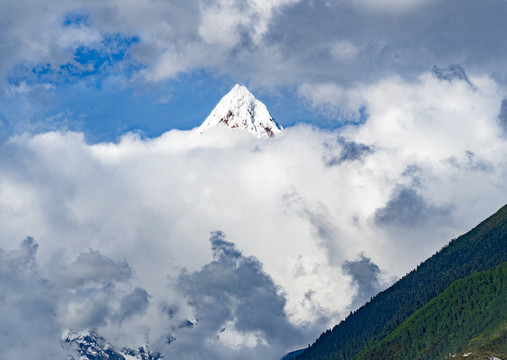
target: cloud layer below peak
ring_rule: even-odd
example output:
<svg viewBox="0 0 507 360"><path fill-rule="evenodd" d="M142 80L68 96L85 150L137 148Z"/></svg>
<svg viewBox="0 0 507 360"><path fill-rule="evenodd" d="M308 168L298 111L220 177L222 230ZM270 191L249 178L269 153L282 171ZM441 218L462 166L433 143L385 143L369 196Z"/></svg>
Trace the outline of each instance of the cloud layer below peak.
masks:
<svg viewBox="0 0 507 360"><path fill-rule="evenodd" d="M152 344L175 356L192 344L221 360L241 354L243 358L276 358L294 347L303 346L370 296L418 264L458 234L463 233L506 202L507 142L502 130L502 98L497 84L488 77L468 77L474 88L462 79L443 80L427 72L414 82L390 76L373 85L359 87L345 100L331 87L306 86L306 95L318 104L334 107L334 100L363 105L367 116L359 123L331 131L305 125L286 128L284 134L272 139L258 139L240 131L218 128L200 136L197 131L171 131L152 139L128 133L117 143L87 144L79 132L53 132L13 137L1 144L3 156L0 161L0 255L17 266L2 267L2 279L20 279L3 290L1 301L22 316L26 304L16 294L23 294L37 302L43 323L51 328L46 333L60 336L64 328L82 329L95 328L110 341L129 346ZM18 327L11 321L2 322L13 335L27 322L20 318ZM22 346L16 342L3 346L15 353ZM26 240L18 250L17 243L29 234L37 240ZM250 300L257 299L257 312L251 312ZM274 327L291 337L273 335ZM212 236L210 253L209 231L222 230Z"/></svg>

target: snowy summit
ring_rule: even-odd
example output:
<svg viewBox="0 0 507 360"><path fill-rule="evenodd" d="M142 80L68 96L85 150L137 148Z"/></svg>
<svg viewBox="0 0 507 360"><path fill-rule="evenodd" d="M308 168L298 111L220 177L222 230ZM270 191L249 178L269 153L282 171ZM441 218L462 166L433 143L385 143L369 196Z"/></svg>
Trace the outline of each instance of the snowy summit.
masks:
<svg viewBox="0 0 507 360"><path fill-rule="evenodd" d="M210 128L218 126L223 126L231 128L237 128L246 130L260 137L272 137L282 132L282 127L277 124L272 117L264 104L255 98L246 87L236 84L230 92L223 97L199 128L201 134Z"/></svg>

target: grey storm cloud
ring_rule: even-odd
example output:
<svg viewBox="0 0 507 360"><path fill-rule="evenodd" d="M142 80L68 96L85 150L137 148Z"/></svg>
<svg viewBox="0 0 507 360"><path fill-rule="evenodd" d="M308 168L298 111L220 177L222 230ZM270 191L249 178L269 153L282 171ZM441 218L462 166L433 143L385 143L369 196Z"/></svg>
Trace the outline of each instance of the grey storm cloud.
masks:
<svg viewBox="0 0 507 360"><path fill-rule="evenodd" d="M311 225L312 233L313 237L317 240L318 245L324 247L327 251L329 263L333 264L337 263L342 255L338 244L339 230L336 225L331 219L328 208L323 203L317 202L312 202L308 201L299 194L294 192L285 194L282 196L282 200L287 209L295 212L300 217L306 221Z"/></svg>
<svg viewBox="0 0 507 360"><path fill-rule="evenodd" d="M32 358L45 360L67 358L68 351L62 347L60 342L63 330L72 328L78 331L97 327L118 320L122 321L146 310L149 296L144 289L136 288L130 293L122 297L122 293L116 290L113 283L127 281L130 277L130 269L128 264L108 258L95 251L80 254L75 262L70 265L66 272L71 275L63 282L59 270L47 268L42 271L39 267L37 259L38 245L33 238L27 237L18 248L6 252L0 249L0 357L14 360ZM115 303L119 305L119 312L114 312ZM100 287L90 288L89 285L98 283Z"/></svg>
<svg viewBox="0 0 507 360"><path fill-rule="evenodd" d="M474 152L470 150L467 150L464 152L466 161L460 161L454 156L444 160L446 162L456 168L468 170L473 172L494 173L495 169L494 165L489 161L483 157L478 155ZM420 185L420 183L416 183L413 185Z"/></svg>
<svg viewBox="0 0 507 360"><path fill-rule="evenodd" d="M131 293L124 296L121 300L121 307L118 316L120 322L137 314L144 314L148 308L149 300L149 295L145 289L139 288L135 288Z"/></svg>
<svg viewBox="0 0 507 360"><path fill-rule="evenodd" d="M494 168L492 164L485 160L477 157L475 153L471 151L466 151L466 155L468 159L468 164L469 168L475 171L490 172L494 170Z"/></svg>
<svg viewBox="0 0 507 360"><path fill-rule="evenodd" d="M501 34L507 31L505 2L501 0L484 2L451 0L444 3L428 0L406 2L392 1L337 1L313 0L264 2L258 1L147 1L125 7L119 0L84 4L51 0L42 5L35 1L29 6L0 5L0 29L0 75L24 73L22 67L43 65L62 72L61 64L76 69L84 66L76 61L73 52L79 46L104 52L112 33L127 39L134 37L139 40L127 48L120 68L139 69L151 81L162 80L199 69L207 69L219 75L229 75L261 85L279 86L299 84L305 82L339 81L343 86L396 74L411 76L427 71L434 64L452 64L458 61L466 68L476 72L485 69L504 75L503 63L507 53ZM73 18L84 17L86 21L67 23Z"/></svg>
<svg viewBox="0 0 507 360"><path fill-rule="evenodd" d="M143 313L147 309L148 295L144 289L137 288L131 293L122 297L117 291L117 284L126 284L132 279L132 270L126 260L116 260L103 255L98 251L91 249L87 252L80 253L74 262L65 267L62 274L57 274L51 279L61 292L64 304L61 308L60 313L61 321L73 330L82 330L106 325L110 322L122 321L131 317L137 313ZM120 303L120 310L116 311L114 307L116 303ZM139 306L135 310L133 306Z"/></svg>
<svg viewBox="0 0 507 360"><path fill-rule="evenodd" d="M378 226L389 226L393 225L403 227L408 227L421 225L428 221L433 217L448 213L449 209L434 206L430 204L413 188L402 185L397 185L393 191L389 200L384 207L377 209L375 213L375 221Z"/></svg>
<svg viewBox="0 0 507 360"><path fill-rule="evenodd" d="M498 34L507 30L507 25L504 21L506 10L504 1L494 1L487 4L471 0L438 2L434 1L413 2L414 6L402 9L403 2L387 2L349 1L314 1L306 0L289 5L275 15L267 37L273 45L279 47L289 62L301 72L306 81L309 77L326 81L332 78L342 83L364 81L394 73L402 75L418 74L430 68L437 61L446 64L453 63L458 59L467 68L472 67L474 71L485 65L490 66L501 72L501 63L507 54L507 50Z"/></svg>
<svg viewBox="0 0 507 360"><path fill-rule="evenodd" d="M376 294L382 287L380 281L380 269L376 264L372 262L371 258L366 257L362 253L359 260L351 261L345 261L342 267L345 273L351 276L358 287L358 291L354 298L353 303L356 305L360 305Z"/></svg>
<svg viewBox="0 0 507 360"><path fill-rule="evenodd" d="M2 262L3 267L8 265L14 276L18 271L35 270L36 266L36 254L39 246L32 237L27 237L21 244L18 250L12 251L4 255L6 257L5 262Z"/></svg>
<svg viewBox="0 0 507 360"><path fill-rule="evenodd" d="M374 147L372 146L356 142L351 140L348 140L342 136L339 136L336 141L337 146L338 144L339 150L335 149L335 145L328 142L324 144L324 145L328 152L324 154L323 159L326 166L334 166L339 165L345 162L361 160L368 155L374 153Z"/></svg>
<svg viewBox="0 0 507 360"><path fill-rule="evenodd" d="M38 246L33 238L27 237L18 249L5 252L0 248L0 357L14 360L30 358L48 359L63 358L64 354L59 346L60 329L57 323L57 302L58 294L53 286L40 274L37 266L36 255Z"/></svg>
<svg viewBox="0 0 507 360"><path fill-rule="evenodd" d="M420 177L419 177L422 172L422 170L419 166L412 164L407 166L404 170L402 174L405 177L410 179L411 180L411 184L415 187L421 185L421 181Z"/></svg>
<svg viewBox="0 0 507 360"><path fill-rule="evenodd" d="M183 271L176 280L177 288L185 297L189 305L194 309L197 322L195 327L182 326L182 330L173 337L165 354L184 354L187 359L200 358L204 353L209 358L231 359L236 358L258 358L262 353L265 358L279 358L288 350L287 346L301 341L303 330L297 328L289 322L284 310L286 301L281 290L264 270L259 260L251 256L244 256L232 243L225 240L224 232L214 230L211 234L210 240L213 253L213 261L205 265L199 270L193 272ZM242 336L253 336L257 339L250 345L242 344L241 349L225 351L218 346L212 346L213 342L231 330L231 327Z"/></svg>
<svg viewBox="0 0 507 360"><path fill-rule="evenodd" d="M436 65L433 67L432 72L437 79L450 82L456 80L465 82L470 88L476 90L475 85L471 82L466 73L464 69L460 65L452 64L447 68L442 68Z"/></svg>
<svg viewBox="0 0 507 360"><path fill-rule="evenodd" d="M499 123L502 128L504 132L504 134L507 134L507 98L503 98L500 107L500 111L498 117Z"/></svg>
<svg viewBox="0 0 507 360"><path fill-rule="evenodd" d="M116 261L105 256L94 250L89 250L88 252L79 254L77 258L62 275L62 281L66 286L73 287L80 286L88 282L106 284L115 281L124 281L129 279L132 275L132 271L126 260Z"/></svg>

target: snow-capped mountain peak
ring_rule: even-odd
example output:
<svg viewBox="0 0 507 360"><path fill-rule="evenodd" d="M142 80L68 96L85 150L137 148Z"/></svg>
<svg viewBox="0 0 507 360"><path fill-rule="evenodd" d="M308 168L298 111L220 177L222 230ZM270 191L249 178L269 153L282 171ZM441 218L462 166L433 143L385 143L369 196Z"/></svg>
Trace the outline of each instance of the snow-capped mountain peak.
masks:
<svg viewBox="0 0 507 360"><path fill-rule="evenodd" d="M265 105L254 97L246 87L236 84L228 94L223 97L199 128L199 132L203 133L209 129L218 126L223 126L234 129L243 129L260 137L272 137L282 132L282 127L278 125L270 114Z"/></svg>
<svg viewBox="0 0 507 360"><path fill-rule="evenodd" d="M117 349L94 331L82 334L68 330L62 334L61 344L63 349L67 351L68 355L67 359L74 360L76 355L78 360L161 360L165 357L157 352L152 352L145 346L134 349L129 348Z"/></svg>

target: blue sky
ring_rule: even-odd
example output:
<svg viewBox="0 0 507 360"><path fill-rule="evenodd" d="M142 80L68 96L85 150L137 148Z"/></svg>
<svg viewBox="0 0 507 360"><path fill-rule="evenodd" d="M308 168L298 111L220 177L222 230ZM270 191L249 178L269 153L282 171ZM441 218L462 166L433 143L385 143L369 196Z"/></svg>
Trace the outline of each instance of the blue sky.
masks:
<svg viewBox="0 0 507 360"><path fill-rule="evenodd" d="M505 1L494 1L485 6L475 1L437 3L429 0L412 1L404 3L391 0L376 4L365 0L353 4L346 1L280 1L271 2L233 2L145 4L116 5L112 2L85 5L78 2L23 5L3 8L4 18L16 20L3 24L2 91L0 99L3 117L11 126L2 128L4 134L61 129L83 131L90 142L115 140L126 131L138 131L151 138L173 128L190 129L200 124L220 98L236 83L247 85L268 107L279 122L285 127L304 122L326 128L336 128L357 118L361 104L346 104L339 94L326 94L324 99L318 99L314 89L323 84L335 84L346 90L390 76L414 79L436 66L445 67L456 63L472 74L485 73L494 76L504 89L506 76L502 63L507 52L501 35L505 32ZM313 91L301 93L302 85Z"/></svg>
<svg viewBox="0 0 507 360"><path fill-rule="evenodd" d="M96 331L118 348L146 345L175 359L279 359L283 354L313 342L317 336L449 242L507 203L507 21L507 1L466 0L139 0L69 1L0 1L0 265L0 327L0 359L63 359L76 353L61 345L62 333ZM283 134L267 140L223 127L201 134L191 130L200 125L218 102L236 83L246 85L284 128Z"/></svg>
<svg viewBox="0 0 507 360"><path fill-rule="evenodd" d="M248 86L249 80L243 77L238 79L226 73L219 74L209 69L205 62L198 68L177 73L169 79L153 82L147 82L138 78L139 72L147 69L146 65L136 61L130 53L133 47L142 43L140 36L118 33L102 33L99 41L90 46L77 42L62 51L67 52L67 62L20 62L11 67L4 78L5 86L9 88L1 98L3 126L1 130L4 136L9 136L27 131L33 133L55 130L84 132L88 142L117 141L120 136L129 132L135 132L143 136L155 137L171 129L188 130L200 125L216 104L238 81ZM283 87L270 92L258 87L258 94L276 116L277 121L286 127L301 122L332 128L339 125L328 118L312 111L298 96L295 88ZM81 13L63 13L61 17L60 30L91 28L93 24L90 14L83 9Z"/></svg>
<svg viewBox="0 0 507 360"><path fill-rule="evenodd" d="M31 97L29 106L26 105L26 97L15 95L4 98L3 115L12 128L4 128L4 134L8 135L25 131L70 130L83 132L89 142L115 141L123 134L132 131L150 137L155 137L171 129L188 130L200 125L218 102L235 84L231 79L217 79L202 71L182 75L176 79L153 85L133 84L121 75L87 74L72 75L59 83L50 80L51 88ZM294 91L286 90L273 95L261 91L258 97L264 101L277 121L285 127L300 122L312 123L324 127L337 127L335 122L319 114L312 113L304 104L299 101ZM16 123L29 119L32 126L16 126ZM39 81L44 81L42 75L31 81L32 86L36 86ZM11 85L23 80L11 79Z"/></svg>

